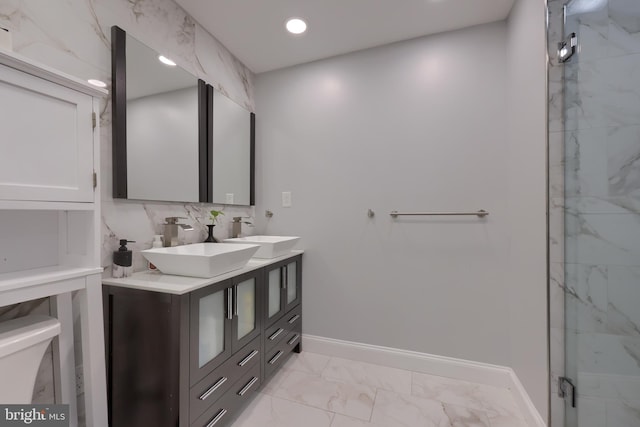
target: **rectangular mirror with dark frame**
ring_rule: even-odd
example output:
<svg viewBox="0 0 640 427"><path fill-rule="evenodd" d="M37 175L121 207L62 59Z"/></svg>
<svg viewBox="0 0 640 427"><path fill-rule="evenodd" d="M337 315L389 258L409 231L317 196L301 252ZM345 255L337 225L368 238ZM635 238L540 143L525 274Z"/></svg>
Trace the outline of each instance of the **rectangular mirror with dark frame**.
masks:
<svg viewBox="0 0 640 427"><path fill-rule="evenodd" d="M115 25L112 29L113 114L113 198L184 202L207 202L207 151L208 143L207 124L207 96L206 83L177 66L125 32Z"/></svg>
<svg viewBox="0 0 640 427"><path fill-rule="evenodd" d="M255 205L255 115L206 83L177 66L118 27L112 26L113 198L181 202L201 202L230 205Z"/></svg>
<svg viewBox="0 0 640 427"><path fill-rule="evenodd" d="M255 205L255 115L220 92L209 86L207 87L209 112L208 119L209 133L212 137L209 142L208 175L208 199L214 204L241 205Z"/></svg>

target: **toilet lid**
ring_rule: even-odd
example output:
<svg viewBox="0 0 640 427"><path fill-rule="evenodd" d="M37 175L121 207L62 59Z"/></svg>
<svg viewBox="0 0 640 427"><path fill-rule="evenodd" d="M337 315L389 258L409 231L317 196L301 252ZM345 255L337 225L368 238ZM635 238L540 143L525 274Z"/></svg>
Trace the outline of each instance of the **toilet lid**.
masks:
<svg viewBox="0 0 640 427"><path fill-rule="evenodd" d="M54 318L42 315L31 315L0 322L0 357L14 353L44 341L51 339L60 333L60 324L58 320Z"/></svg>

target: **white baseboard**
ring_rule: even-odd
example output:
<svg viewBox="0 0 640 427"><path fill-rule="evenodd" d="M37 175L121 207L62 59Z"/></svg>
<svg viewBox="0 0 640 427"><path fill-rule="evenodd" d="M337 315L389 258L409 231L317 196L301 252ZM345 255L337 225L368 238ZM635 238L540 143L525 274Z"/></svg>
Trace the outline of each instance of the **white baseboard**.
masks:
<svg viewBox="0 0 640 427"><path fill-rule="evenodd" d="M525 419L529 425L537 427L548 427L546 422L537 410L526 390L513 369L507 368L510 372L511 385L509 387L516 402L525 416Z"/></svg>
<svg viewBox="0 0 640 427"><path fill-rule="evenodd" d="M537 411L514 371L508 367L501 366L399 349L333 339L305 334L302 339L302 347L305 351L371 363L391 367L473 382L504 388L508 388L512 391L514 398L527 418L529 424L536 427L547 427L545 423Z"/></svg>

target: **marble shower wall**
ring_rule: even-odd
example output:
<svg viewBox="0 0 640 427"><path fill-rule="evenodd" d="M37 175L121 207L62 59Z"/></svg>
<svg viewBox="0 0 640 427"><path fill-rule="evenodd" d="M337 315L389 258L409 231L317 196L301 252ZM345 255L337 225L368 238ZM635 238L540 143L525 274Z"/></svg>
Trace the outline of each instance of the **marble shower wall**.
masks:
<svg viewBox="0 0 640 427"><path fill-rule="evenodd" d="M560 67L553 60L550 69L550 150L552 226L552 307L551 320L552 354L552 375L564 372L563 340L566 342L566 373L578 382L578 411L567 411L567 425L585 427L614 427L640 424L640 2L633 0L606 0L599 2L572 2L567 10L565 33L575 32L579 39L579 54ZM550 52L555 51L562 29L562 2L551 0L550 4ZM552 426L562 426L561 408L555 408ZM564 228L554 215L555 209L564 211ZM559 400L552 393L552 403Z"/></svg>
<svg viewBox="0 0 640 427"><path fill-rule="evenodd" d="M1 0L0 5L0 26L12 31L13 51L81 79L96 78L106 82L111 89L111 54L110 27L116 24L153 49L167 53L183 68L214 86L217 90L254 112L253 85L253 74L222 45L171 0L69 0L53 1L31 0ZM137 241L129 247L134 250L134 269L139 270L146 269L146 263L138 251L150 247L154 234L159 234L165 217L172 216L188 217L184 221L194 225L195 230L184 234L185 242L190 243L205 240L208 211L215 207L203 204L153 203L116 200L112 198L112 173L111 106L110 97L102 100L100 117L101 137L102 255L102 266L107 267L105 274L110 275L112 252L116 249L119 237ZM48 403L53 401L53 380L50 353L43 359L34 394L37 402ZM254 207L215 206L226 214L214 234L221 239L228 236L232 216L245 216L253 223ZM48 313L48 301L38 302L0 308L0 319L7 319L33 313ZM76 362L81 365L80 343L76 340ZM79 404L80 425L84 424L81 398ZM244 234L254 234L251 227L243 226ZM78 318L74 333L79 337Z"/></svg>
<svg viewBox="0 0 640 427"><path fill-rule="evenodd" d="M223 46L171 0L70 0L60 1L24 0L3 0L0 4L0 26L7 28L12 32L14 51L35 60L82 79L95 78L108 82L110 90L111 72L110 27L116 24L156 51L166 52L183 68L212 85L217 89L248 109L254 111L253 74ZM146 263L137 251L150 247L154 235L161 231L159 226L167 216L183 216L197 229L184 235L184 240L189 243L202 241L206 236L207 213L213 206L200 204L153 203L112 200L111 102L109 97L102 102L100 119L101 129L101 169L103 233L102 265L107 268L105 275L109 275L113 249L117 249L117 239L124 238L137 241L130 246L134 251L134 270L146 269ZM233 216L254 217L254 208L248 207L216 206L226 212L221 225L215 229L217 237L227 237L229 230L228 224ZM246 234L252 234L251 227L245 227Z"/></svg>

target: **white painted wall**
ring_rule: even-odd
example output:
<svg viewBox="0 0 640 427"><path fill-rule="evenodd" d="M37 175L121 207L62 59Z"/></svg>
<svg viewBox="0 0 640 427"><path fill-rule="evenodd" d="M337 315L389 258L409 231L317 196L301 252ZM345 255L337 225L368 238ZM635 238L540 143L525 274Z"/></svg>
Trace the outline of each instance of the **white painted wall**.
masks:
<svg viewBox="0 0 640 427"><path fill-rule="evenodd" d="M59 232L58 228L59 222L58 213L53 211L24 211L0 210L0 259L0 274L44 267L59 265L59 250L58 246Z"/></svg>
<svg viewBox="0 0 640 427"><path fill-rule="evenodd" d="M390 45L258 75L255 88L257 119L257 210L260 230L269 234L301 235L306 252L304 266L304 333L510 366L508 289L504 277L508 259L508 178L506 24L497 23ZM393 209L408 211L461 211L485 209L491 213L487 219L442 217L393 220L388 214ZM282 191L292 191L293 207L281 208ZM262 214L267 208L276 214L268 222ZM377 213L373 220L366 217L369 207Z"/></svg>
<svg viewBox="0 0 640 427"><path fill-rule="evenodd" d="M507 281L509 292L511 365L526 389L541 416L546 420L548 411L547 269L546 238L546 151L547 127L546 104L546 44L545 25L546 13L544 0L518 0L508 20L508 47L509 91L508 196L509 230L510 240Z"/></svg>

